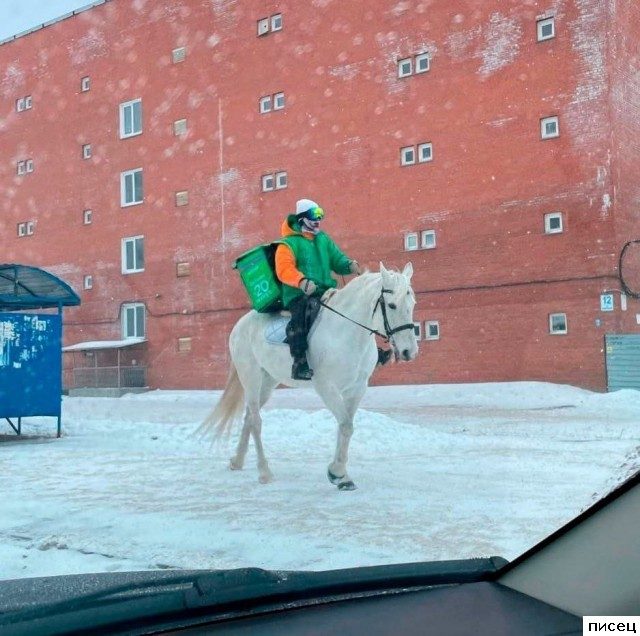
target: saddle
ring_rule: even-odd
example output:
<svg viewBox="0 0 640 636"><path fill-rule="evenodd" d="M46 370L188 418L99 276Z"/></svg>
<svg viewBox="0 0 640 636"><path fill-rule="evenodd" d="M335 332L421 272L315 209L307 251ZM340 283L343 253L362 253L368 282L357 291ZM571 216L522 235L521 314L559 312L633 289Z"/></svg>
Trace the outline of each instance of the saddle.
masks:
<svg viewBox="0 0 640 636"><path fill-rule="evenodd" d="M269 321L264 331L265 340L270 344L279 345L288 345L289 343L287 336L287 326L291 318L291 313L285 309L280 311L272 313ZM315 298L311 298L307 305L305 315L305 319L307 334L309 334L321 307L319 300Z"/></svg>

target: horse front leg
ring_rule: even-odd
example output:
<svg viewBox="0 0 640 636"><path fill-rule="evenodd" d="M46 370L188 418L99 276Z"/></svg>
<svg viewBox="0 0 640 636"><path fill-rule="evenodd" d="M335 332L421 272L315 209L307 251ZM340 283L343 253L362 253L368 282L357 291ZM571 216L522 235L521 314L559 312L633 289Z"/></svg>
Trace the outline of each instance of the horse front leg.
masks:
<svg viewBox="0 0 640 636"><path fill-rule="evenodd" d="M348 491L357 489L354 483L347 474L346 466L348 459L348 449L351 437L353 433L353 419L343 421L339 422L336 449L333 462L329 465L327 474L330 482L338 487L339 490L346 490Z"/></svg>

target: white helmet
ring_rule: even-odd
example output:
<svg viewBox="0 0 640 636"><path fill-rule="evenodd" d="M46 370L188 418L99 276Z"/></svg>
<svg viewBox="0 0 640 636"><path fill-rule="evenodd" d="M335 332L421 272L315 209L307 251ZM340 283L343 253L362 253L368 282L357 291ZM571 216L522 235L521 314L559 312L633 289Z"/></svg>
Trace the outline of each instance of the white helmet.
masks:
<svg viewBox="0 0 640 636"><path fill-rule="evenodd" d="M296 202L296 215L300 215L305 213L311 209L321 207L317 203L309 199L301 199Z"/></svg>

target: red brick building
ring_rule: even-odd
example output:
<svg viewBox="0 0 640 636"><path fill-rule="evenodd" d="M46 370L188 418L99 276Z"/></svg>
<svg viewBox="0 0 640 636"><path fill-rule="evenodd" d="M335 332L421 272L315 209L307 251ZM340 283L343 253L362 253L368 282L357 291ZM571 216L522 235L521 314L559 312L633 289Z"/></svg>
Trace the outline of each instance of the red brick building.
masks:
<svg viewBox="0 0 640 636"><path fill-rule="evenodd" d="M327 210L325 227L349 255L369 267L415 265L416 321L434 323L415 363L388 367L373 376L379 383L544 380L602 389L606 386L604 335L639 332L640 302L621 295L617 267L621 246L637 237L640 196L640 9L634 0L467 0L457 3L410 0L343 2L336 0L109 0L0 44L0 228L4 260L45 267L71 284L82 295L83 306L66 311L65 344L145 335L144 358L151 388L220 388L226 377L228 332L249 304L231 262L252 245L277 237L282 219L300 197L313 198ZM613 311L601 311L601 293L613 293Z"/></svg>

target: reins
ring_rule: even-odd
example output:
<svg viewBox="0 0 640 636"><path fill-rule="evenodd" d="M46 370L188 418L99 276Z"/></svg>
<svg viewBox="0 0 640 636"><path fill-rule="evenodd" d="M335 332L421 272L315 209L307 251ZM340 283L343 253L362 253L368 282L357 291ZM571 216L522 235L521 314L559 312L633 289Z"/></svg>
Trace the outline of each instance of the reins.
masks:
<svg viewBox="0 0 640 636"><path fill-rule="evenodd" d="M372 333L377 335L388 343L394 334L407 329L414 329L413 323L408 323L392 329L387 318L386 308L386 304L384 300L384 293L392 293L392 290L386 289L383 288L379 297L377 300L372 313L372 318L379 304L382 312L384 328L386 333L384 334L379 331L366 326L352 319L331 307L321 300L319 300L320 305L353 323Z"/></svg>

